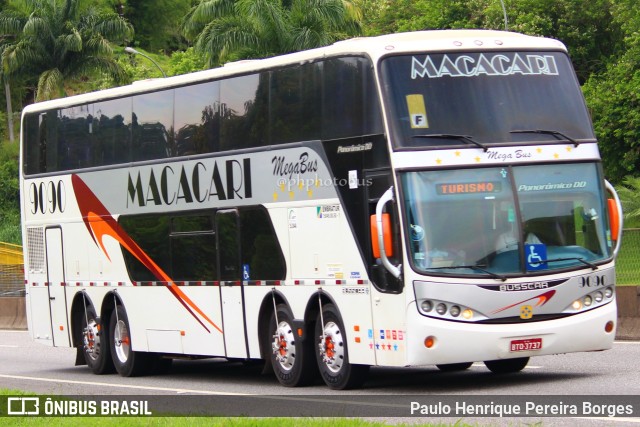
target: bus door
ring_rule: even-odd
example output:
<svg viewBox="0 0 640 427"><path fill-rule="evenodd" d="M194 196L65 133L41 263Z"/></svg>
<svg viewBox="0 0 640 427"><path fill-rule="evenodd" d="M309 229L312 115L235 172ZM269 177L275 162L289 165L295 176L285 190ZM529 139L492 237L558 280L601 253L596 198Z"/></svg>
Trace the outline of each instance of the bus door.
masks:
<svg viewBox="0 0 640 427"><path fill-rule="evenodd" d="M236 209L222 210L216 213L216 230L218 254L218 271L220 281L221 305L223 324L225 351L227 357L240 358L248 357L245 320L244 292L242 270L240 263L241 257L239 215Z"/></svg>
<svg viewBox="0 0 640 427"><path fill-rule="evenodd" d="M373 236L370 237L368 253L370 277L373 284L371 289L372 295L373 336L376 353L376 362L380 365L401 366L405 363L406 345L406 323L404 314L406 310L405 298L402 292L403 288L402 280L395 277L387 271L380 261L373 256L372 245ZM393 179L390 169L368 170L364 171L366 182L366 197L368 209L366 221L368 225L372 215L376 215L376 207L380 198L393 184ZM392 234L393 249L389 259L392 264L398 265L401 259L399 235L397 203L390 202L385 205L384 213L389 214Z"/></svg>
<svg viewBox="0 0 640 427"><path fill-rule="evenodd" d="M45 232L46 252L47 279L53 341L53 346L70 346L69 329L67 318L67 305L65 287L65 279L62 231L58 226L53 228L47 228Z"/></svg>

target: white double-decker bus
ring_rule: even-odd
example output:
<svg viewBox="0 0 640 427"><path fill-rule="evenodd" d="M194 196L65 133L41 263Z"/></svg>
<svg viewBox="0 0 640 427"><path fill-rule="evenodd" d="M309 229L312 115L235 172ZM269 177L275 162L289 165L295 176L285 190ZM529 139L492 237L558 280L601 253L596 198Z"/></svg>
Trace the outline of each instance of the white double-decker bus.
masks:
<svg viewBox="0 0 640 427"><path fill-rule="evenodd" d="M49 346L77 347L77 364L87 364L96 375L115 371L127 377L166 367L173 357L222 357L236 360L263 359L285 386L309 385L319 374L329 387L340 390L362 384L369 366L437 366L443 370L462 370L481 360L494 373L521 371L532 356L609 349L614 339L616 324L614 259L621 242L621 209L613 188L604 180L597 144L580 88L564 46L558 41L505 32L464 30L409 33L343 41L328 47L268 59L235 63L216 69L35 104L24 109L22 121L21 185L28 323L33 339Z"/></svg>

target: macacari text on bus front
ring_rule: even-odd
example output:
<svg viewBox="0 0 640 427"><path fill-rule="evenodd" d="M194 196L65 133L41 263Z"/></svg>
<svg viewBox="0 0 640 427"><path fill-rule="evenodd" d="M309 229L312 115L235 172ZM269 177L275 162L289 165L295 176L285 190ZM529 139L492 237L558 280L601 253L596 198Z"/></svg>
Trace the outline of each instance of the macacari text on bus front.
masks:
<svg viewBox="0 0 640 427"><path fill-rule="evenodd" d="M415 79L419 77L438 78L446 76L455 77L497 76L522 75L559 75L554 56L548 55L540 55L532 54L524 55L509 53L497 53L495 54L481 54L476 58L466 55L459 55L452 58L445 54L439 62L433 59L431 55L427 55L423 61L414 56L412 59L411 78Z"/></svg>

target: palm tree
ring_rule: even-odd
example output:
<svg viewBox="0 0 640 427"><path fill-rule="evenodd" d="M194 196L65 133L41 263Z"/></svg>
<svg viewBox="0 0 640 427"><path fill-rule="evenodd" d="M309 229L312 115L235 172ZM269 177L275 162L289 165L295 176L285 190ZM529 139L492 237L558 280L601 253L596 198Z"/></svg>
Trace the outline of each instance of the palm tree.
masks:
<svg viewBox="0 0 640 427"><path fill-rule="evenodd" d="M100 75L107 75L117 83L126 82L126 73L113 58L113 51L110 41L122 42L134 34L131 25L118 15L109 11L101 11L90 5L86 6L82 0L24 0L23 8L16 10L4 10L0 12L0 32L13 37L2 49L2 62L4 75L10 77L14 75L26 76L37 82L36 101L65 96L65 83L81 81Z"/></svg>
<svg viewBox="0 0 640 427"><path fill-rule="evenodd" d="M624 215L626 219L640 219L640 177L627 176L621 185L616 188L624 210Z"/></svg>
<svg viewBox="0 0 640 427"><path fill-rule="evenodd" d="M188 39L195 41L195 49L207 58L208 67L239 59L260 58L328 45L338 40L359 34L361 30L359 23L360 13L351 0L202 0L199 4L193 7L183 22L183 32Z"/></svg>

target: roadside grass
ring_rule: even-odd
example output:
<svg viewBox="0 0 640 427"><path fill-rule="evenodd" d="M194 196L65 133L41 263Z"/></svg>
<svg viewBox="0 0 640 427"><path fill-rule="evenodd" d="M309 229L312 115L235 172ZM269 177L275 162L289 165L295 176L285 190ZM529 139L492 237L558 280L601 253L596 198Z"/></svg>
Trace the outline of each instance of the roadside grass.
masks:
<svg viewBox="0 0 640 427"><path fill-rule="evenodd" d="M281 425L286 425L290 427L385 427L389 426L404 427L474 427L474 425L465 423L460 420L454 423L416 424L374 422L353 418L256 418L234 417L164 417L160 416L148 417L105 417L99 416L77 417L55 417L1 416L1 423L3 427L37 427L41 426L52 427L74 427L80 424L86 424L95 427L110 427L114 425L121 427L266 427ZM35 394L18 390L4 389L0 388L0 396L35 396ZM0 408L4 407L5 402L0 399ZM64 395L58 397L64 400Z"/></svg>

